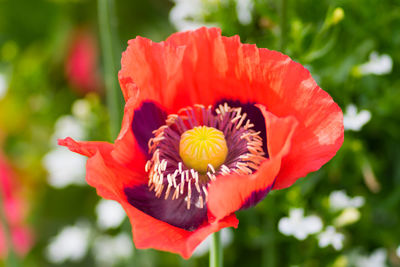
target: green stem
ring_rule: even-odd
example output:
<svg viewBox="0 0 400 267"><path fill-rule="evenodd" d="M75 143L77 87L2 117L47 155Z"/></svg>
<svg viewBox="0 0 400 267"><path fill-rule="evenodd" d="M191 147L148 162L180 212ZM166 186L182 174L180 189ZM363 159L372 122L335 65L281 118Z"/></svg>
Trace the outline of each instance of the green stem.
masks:
<svg viewBox="0 0 400 267"><path fill-rule="evenodd" d="M287 31L288 33L287 24L287 0L281 0L280 3L280 40L279 45L281 52L285 52L284 51L286 47L287 39Z"/></svg>
<svg viewBox="0 0 400 267"><path fill-rule="evenodd" d="M0 222L3 227L3 231L5 236L6 247L8 250L8 252L5 266L12 267L18 267L19 265L16 255L14 251L14 247L12 243L12 239L9 226L7 220L5 212L3 206L4 208L3 197L1 191L0 193Z"/></svg>
<svg viewBox="0 0 400 267"><path fill-rule="evenodd" d="M117 79L118 75L119 63L117 55L119 55L121 51L116 36L115 37L117 30L115 26L116 18L115 20L114 4L114 0L98 0L98 19L104 68L104 75L106 91L106 99L110 117L111 131L112 139L114 139L118 134L121 125L123 108L122 98Z"/></svg>
<svg viewBox="0 0 400 267"><path fill-rule="evenodd" d="M220 232L215 232L212 236L212 241L210 249L210 262L209 266L212 267L222 267L223 265L223 252L221 242L221 236Z"/></svg>
<svg viewBox="0 0 400 267"><path fill-rule="evenodd" d="M263 220L264 230L263 228L264 233L268 233L268 237L264 239L263 247L262 262L262 266L267 267L273 267L278 266L277 261L277 253L278 245L276 241L276 230L275 228L277 224L276 220L277 218L276 212L272 209L268 209L268 207L274 207L276 200L276 195L270 194L269 196L267 210L263 215Z"/></svg>

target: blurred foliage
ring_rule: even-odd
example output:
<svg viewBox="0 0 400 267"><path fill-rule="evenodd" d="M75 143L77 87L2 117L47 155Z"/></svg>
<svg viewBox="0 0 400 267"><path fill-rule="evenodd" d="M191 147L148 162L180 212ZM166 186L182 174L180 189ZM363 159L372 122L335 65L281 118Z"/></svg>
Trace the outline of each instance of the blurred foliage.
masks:
<svg viewBox="0 0 400 267"><path fill-rule="evenodd" d="M400 267L400 260L394 252L400 243L400 117L398 112L400 105L400 3L395 0L324 0L320 1L302 0L286 0L286 21L281 21L281 1L265 0L254 0L250 23L242 24L238 19L235 0L206 1L209 9L203 20L220 26L224 35L239 35L242 41L283 52L307 67L322 88L327 91L344 110L351 103L372 113L372 120L359 132L346 131L344 144L334 159L320 170L300 180L291 188L273 192L255 208L238 212L240 227L234 231L234 242L224 249L225 266L349 266L348 261L354 253L369 254L377 248L385 248L388 253L388 265ZM23 266L49 266L44 250L51 239L64 226L74 224L80 217L94 224L96 219L94 208L99 198L90 186L70 186L60 190L47 185L46 172L42 165L42 158L51 148L50 139L53 133L56 120L62 115L71 114L71 107L75 100L83 98L89 102L93 116L85 126L90 140L109 140L108 118L102 88L89 94L83 93L69 83L64 71L69 41L75 29L86 28L98 36L96 0L0 0L0 73L6 75L8 82L8 94L0 102L0 144L21 177L30 208L29 224L34 228L36 242L30 253L21 261ZM349 196L363 196L367 203L360 209L361 219L353 224L337 228L345 236L344 249L338 252L331 247L319 248L317 238L310 237L303 241L283 235L278 231L279 218L286 217L291 207L301 207L309 214L316 214L322 218L324 225L331 225L338 214L329 210L328 196L332 191L345 189ZM135 1L116 0L118 34L121 41L121 49L125 48L127 40L140 35L159 42L176 30L169 22L169 13L174 3L163 0ZM173 254L151 250L136 250L130 260L120 262L118 266L207 266L208 256L184 260ZM366 62L372 51L390 55L393 61L393 70L387 75L361 75L356 68ZM81 262L66 262L60 266L95 266L95 255L89 252ZM108 233L130 232L130 224L125 220L121 227ZM280 31L283 23L287 31ZM281 45L282 35L286 41Z"/></svg>

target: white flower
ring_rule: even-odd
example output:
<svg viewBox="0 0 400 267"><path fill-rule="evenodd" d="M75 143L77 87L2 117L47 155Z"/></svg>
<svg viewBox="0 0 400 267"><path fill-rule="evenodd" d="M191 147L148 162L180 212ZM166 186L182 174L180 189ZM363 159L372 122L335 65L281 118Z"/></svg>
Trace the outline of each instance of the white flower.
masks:
<svg viewBox="0 0 400 267"><path fill-rule="evenodd" d="M0 75L0 100L5 96L7 92L8 86L5 75L1 74Z"/></svg>
<svg viewBox="0 0 400 267"><path fill-rule="evenodd" d="M347 208L345 208L341 214L336 218L334 224L336 225L334 226L341 227L347 225L352 224L356 222L360 219L361 215L361 214L358 209L351 207Z"/></svg>
<svg viewBox="0 0 400 267"><path fill-rule="evenodd" d="M212 26L217 26L210 23L204 23L204 15L206 11L205 4L205 0L172 0L175 2L175 6L170 10L169 18L171 22L176 28L179 31L193 30L203 26L211 27Z"/></svg>
<svg viewBox="0 0 400 267"><path fill-rule="evenodd" d="M379 54L375 51L371 53L369 57L369 61L363 64L358 67L359 70L362 75L374 74L378 75L382 75L391 73L393 64L392 58L388 55L383 53L380 57Z"/></svg>
<svg viewBox="0 0 400 267"><path fill-rule="evenodd" d="M88 248L90 229L88 224L84 222L79 222L74 226L69 226L62 229L50 242L46 249L46 255L49 261L53 263L62 263L67 260L74 261L76 262L82 259L86 255Z"/></svg>
<svg viewBox="0 0 400 267"><path fill-rule="evenodd" d="M111 228L115 228L121 225L126 216L125 212L121 206L120 204L115 201L102 199L98 204L96 207L97 221L99 228L106 230Z"/></svg>
<svg viewBox="0 0 400 267"><path fill-rule="evenodd" d="M47 153L44 157L42 162L45 168L48 172L48 183L52 186L56 188L62 188L72 184L77 185L81 185L85 184L85 171L86 157L76 154L70 152L67 148L63 147L59 147Z"/></svg>
<svg viewBox="0 0 400 267"><path fill-rule="evenodd" d="M70 115L66 115L58 118L55 124L55 131L51 139L52 143L52 144L56 145L57 143L57 139L66 138L66 137L70 137L74 139L79 140L85 139L86 135L85 130L83 127L82 123L74 117Z"/></svg>
<svg viewBox="0 0 400 267"><path fill-rule="evenodd" d="M371 113L367 110L360 110L360 112L357 112L357 107L353 104L351 104L347 106L346 111L343 118L344 129L347 130L360 131L363 126L371 119Z"/></svg>
<svg viewBox="0 0 400 267"><path fill-rule="evenodd" d="M253 0L236 0L236 10L239 22L243 25L247 25L251 23L252 19L252 13L253 7L254 5Z"/></svg>
<svg viewBox="0 0 400 267"><path fill-rule="evenodd" d="M62 188L72 184L79 185L85 184L85 166L87 158L83 156L70 152L67 148L58 146L57 143L57 139L68 137L71 137L75 139L84 139L86 134L81 122L74 117L69 115L65 115L58 118L55 124L55 130L53 135L51 138L51 143L54 147L54 149L48 152L44 157L42 162L45 168L48 172L48 183L55 188Z"/></svg>
<svg viewBox="0 0 400 267"><path fill-rule="evenodd" d="M329 197L329 201L331 209L337 211L337 210L341 210L347 208L359 208L363 206L365 201L365 199L361 196L357 196L353 198L349 197L344 190L340 190L340 191L332 191Z"/></svg>
<svg viewBox="0 0 400 267"><path fill-rule="evenodd" d="M319 246L322 247L328 247L326 246L331 245L333 246L335 250L340 250L344 247L343 246L344 235L340 233L336 232L335 228L332 226L327 226L326 230L318 235L319 242Z"/></svg>
<svg viewBox="0 0 400 267"><path fill-rule="evenodd" d="M75 101L72 106L72 113L73 115L81 120L86 120L90 117L91 113L90 112L91 110L89 101L85 99L79 99Z"/></svg>
<svg viewBox="0 0 400 267"><path fill-rule="evenodd" d="M400 244L396 251L397 256L400 258Z"/></svg>
<svg viewBox="0 0 400 267"><path fill-rule="evenodd" d="M289 217L285 217L280 219L278 226L280 232L287 236L292 235L296 238L300 240L304 240L308 235L316 233L321 231L323 225L321 219L317 216L313 215L304 217L304 210L300 208L298 209L291 209L289 213Z"/></svg>
<svg viewBox="0 0 400 267"><path fill-rule="evenodd" d="M99 266L112 266L118 263L118 261L129 258L133 253L133 247L131 238L128 234L124 233L120 233L120 234L114 237L108 236L101 236L96 238L94 242L93 251L96 261L98 261Z"/></svg>
<svg viewBox="0 0 400 267"><path fill-rule="evenodd" d="M210 249L211 244L212 240L212 236L210 235L196 248L193 254L194 257L199 257L207 253ZM232 243L233 239L233 234L231 229L229 228L224 228L220 231L221 237L221 242L223 247L225 247Z"/></svg>
<svg viewBox="0 0 400 267"><path fill-rule="evenodd" d="M381 248L376 250L369 256L363 256L359 257L356 261L356 266L359 267L384 267L388 266L386 264L387 253L385 249Z"/></svg>

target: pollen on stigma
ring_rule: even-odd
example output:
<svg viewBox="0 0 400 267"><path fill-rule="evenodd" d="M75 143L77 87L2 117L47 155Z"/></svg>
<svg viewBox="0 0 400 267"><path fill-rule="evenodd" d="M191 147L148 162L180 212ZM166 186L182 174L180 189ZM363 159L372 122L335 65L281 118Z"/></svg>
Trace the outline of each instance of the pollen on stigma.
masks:
<svg viewBox="0 0 400 267"><path fill-rule="evenodd" d="M210 163L215 168L219 168L224 163L228 153L228 149L223 132L212 127L202 126L201 126L185 131L181 136L179 148L179 154L183 161L188 167L192 168L202 174L206 174Z"/></svg>

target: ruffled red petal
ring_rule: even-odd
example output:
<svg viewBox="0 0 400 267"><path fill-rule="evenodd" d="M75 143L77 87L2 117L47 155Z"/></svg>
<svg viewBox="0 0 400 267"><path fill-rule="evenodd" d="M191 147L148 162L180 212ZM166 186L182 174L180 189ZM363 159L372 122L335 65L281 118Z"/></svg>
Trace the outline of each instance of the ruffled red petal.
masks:
<svg viewBox="0 0 400 267"><path fill-rule="evenodd" d="M200 227L194 231L189 231L176 227L170 225L154 218L138 210L128 203L123 206L131 221L132 227L133 239L136 247L141 249L150 248L178 253L185 258L189 258L192 254L195 248L210 234L226 227L233 227L237 228L238 224L238 220L234 214L228 216L220 220L217 220L212 223L208 223Z"/></svg>
<svg viewBox="0 0 400 267"><path fill-rule="evenodd" d="M318 169L332 157L340 147L343 141L343 122L341 110L327 93L318 87L308 71L302 66L281 53L247 44L241 44L238 36L228 37L221 36L220 30L215 28L202 28L197 30L173 34L165 42L157 43L141 37L129 41L128 49L123 53L121 70L119 76L122 89L126 98L136 94L139 100L149 99L163 104L170 112L195 104L213 104L220 99L230 99L263 104L269 112L279 117L294 116L299 124L293 138L296 144L283 160L274 189L281 189L289 186L300 177Z"/></svg>
<svg viewBox="0 0 400 267"><path fill-rule="evenodd" d="M340 108L325 91L318 87L308 71L299 64L292 61L288 65L286 71L285 79L282 79L282 85L280 90L277 89L268 99L266 107L269 111L279 116L286 116L291 115L295 116L299 124L293 137L293 141L294 145L289 154L284 157L282 161L282 166L273 189L280 189L285 188L293 184L298 178L306 176L309 172L316 171L333 157L342 145L344 136L343 119L343 115ZM295 91L291 88L297 88Z"/></svg>
<svg viewBox="0 0 400 267"><path fill-rule="evenodd" d="M119 74L119 80L126 99L135 94L142 100L153 100L164 105L171 112L175 112L180 108L200 103L205 105L212 104L223 98L257 102L257 91L263 90L266 71L260 69L259 49L254 45L242 45L238 36L228 38L222 37L219 29L213 28L202 28L196 31L172 34L165 42L156 43L141 36L129 41L127 50L123 54L121 63L122 68ZM285 59L285 56L277 52L267 50L271 58L268 63L272 65L275 61Z"/></svg>
<svg viewBox="0 0 400 267"><path fill-rule="evenodd" d="M209 197L208 206L209 210L217 219L225 217L227 215L240 209L250 196L255 192L271 189L277 175L280 170L282 158L288 154L292 146L292 138L298 124L294 117L278 118L271 113L265 110L264 106L258 105L264 116L266 121L268 147L270 153L270 157L264 161L257 172L249 176L235 174L224 176L220 176L213 182L209 185Z"/></svg>
<svg viewBox="0 0 400 267"><path fill-rule="evenodd" d="M72 151L89 157L87 164L87 175L86 177L88 184L96 188L98 194L105 198L118 201L126 211L131 222L132 226L133 239L136 247L141 248L154 248L180 254L185 258L189 258L198 244L202 241L210 234L226 227L237 227L238 221L234 214L225 217L220 220L215 220L211 223L205 223L194 231L188 231L171 225L156 219L140 211L128 203L124 192L124 188L147 183L147 177L120 164L113 156L113 149L114 145L104 142L77 142L70 138L59 140L60 145L66 146Z"/></svg>
<svg viewBox="0 0 400 267"><path fill-rule="evenodd" d="M111 152L116 161L120 164L137 172L141 172L145 177L144 166L147 160L145 156L140 149L138 144L134 137L131 127L135 109L141 104L138 99L133 97L128 99L126 105L125 103L124 115L120 132L115 142L115 146L113 151Z"/></svg>
<svg viewBox="0 0 400 267"><path fill-rule="evenodd" d="M124 198L123 190L125 186L131 186L139 184L147 183L147 178L143 170L137 171L134 169L130 169L123 166L112 156L114 145L106 142L77 142L70 138L66 138L58 141L59 145L66 146L72 151L83 155L89 157L86 167L87 170L86 177L88 184L94 187L99 195L105 198L119 201Z"/></svg>

